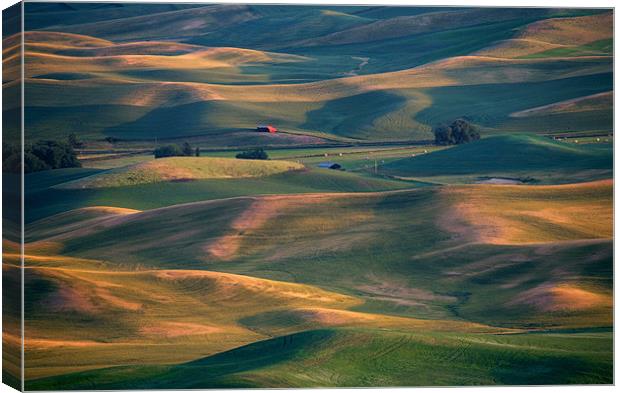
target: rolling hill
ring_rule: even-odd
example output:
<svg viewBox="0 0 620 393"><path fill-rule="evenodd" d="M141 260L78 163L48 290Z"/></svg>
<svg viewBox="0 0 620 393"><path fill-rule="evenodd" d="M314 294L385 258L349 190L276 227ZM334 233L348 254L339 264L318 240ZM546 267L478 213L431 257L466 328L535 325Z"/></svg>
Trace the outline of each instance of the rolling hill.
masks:
<svg viewBox="0 0 620 393"><path fill-rule="evenodd" d="M162 364L172 360L180 362L215 353L264 338L312 328L359 326L382 329L403 329L409 331L458 331L479 333L512 331L463 321L432 321L351 311L345 310L362 302L356 298L305 285L202 270L169 270L119 269L103 261L49 255L49 247L44 255L28 255L26 276L28 323L27 350L32 359L26 372L28 380L75 370L84 370L111 366L120 361L132 364ZM79 335L67 339L64 330L79 327ZM19 262L18 254L4 254L7 261ZM61 311L68 317L60 320L51 316ZM50 365L50 356L64 359ZM171 360L169 350L173 350L178 354Z"/></svg>
<svg viewBox="0 0 620 393"><path fill-rule="evenodd" d="M118 41L125 41L137 38L141 39L185 37L208 33L220 28L256 18L250 7L243 5L213 5L201 7L179 7L173 10L155 13L141 12L137 15L91 22L71 24L67 30L81 34L94 35ZM59 25L47 27L46 29L54 31ZM141 9L148 9L148 6Z"/></svg>
<svg viewBox="0 0 620 393"><path fill-rule="evenodd" d="M101 207L65 213L33 223L27 229L29 315L26 325L30 333L27 352L38 359L27 372L32 388L100 386L166 387L184 375L209 375L208 381L199 377L182 378L188 386L308 386L359 385L358 374L384 356L358 343L369 340L381 348L394 348L377 375L387 384L424 384L439 375L436 384L513 383L539 383L553 374L558 382L604 381L609 362L607 327L611 325L611 181L559 186L506 186L488 185L437 187L394 192L317 194L247 197L179 205L144 212ZM328 379L300 379L298 365L318 361L339 376ZM428 356L427 364L459 365L469 371L452 374L445 367L433 368L438 374L416 373L416 362L403 364L401 360ZM342 348L345 358L321 351L321 339L313 329L329 328L338 340L325 345ZM157 345L140 346L139 363L122 368L107 367L136 357L135 344L156 341ZM63 326L79 326L83 335L63 342ZM51 326L46 313L72 310L71 316ZM602 333L584 333L582 341L562 329L588 329L603 328ZM71 364L49 365L49 355L64 358L71 354ZM291 353L286 348L303 342L307 335L309 348ZM247 362L218 362L239 352ZM500 362L507 367L485 372L487 362ZM264 349L262 345L283 347L283 352ZM501 344L516 352L495 351ZM471 372L471 363L479 365L480 372ZM500 336L497 332L528 334ZM175 348L176 358L170 359L170 348ZM557 373L555 366L573 372ZM372 377L361 384L377 384ZM531 333L557 330L556 334Z"/></svg>
<svg viewBox="0 0 620 393"><path fill-rule="evenodd" d="M611 63L608 58L567 59L557 62L546 60L501 60L474 57L442 62L409 70L383 74L351 77L302 85L262 85L244 86L181 82L125 81L117 78L100 81L96 79L69 80L30 79L26 87L33 135L42 135L41 127L49 126L42 119L57 125L67 121L67 112L82 119L85 109L96 118L107 113L116 114L103 120L97 129L118 137L143 139L157 135L161 137L170 136L171 124L159 121L177 122L181 118L182 131L175 136L204 135L251 129L259 122L274 123L289 131L309 133L320 137L331 133L350 138L406 139L414 137L430 139L428 123L417 129L402 128L403 124L411 123L411 114L418 112L417 121L442 122L462 115L486 117L486 106L464 109L464 104L443 106L437 108L453 108L451 112L428 116L436 107L426 107L428 102L443 101L435 92L449 91L447 98L451 101L465 96L453 94L481 90L482 102L500 99L507 100L507 96L493 96L482 89L503 92L514 84L530 82L523 89L524 93L538 82L547 94L529 103L510 97L511 104L499 110L499 115L485 122L490 126L509 117L511 112L609 90L610 74L605 73ZM340 108L365 104L381 108L360 130L357 115ZM560 95L550 96L546 85L556 82ZM66 93L61 97L52 94L60 84ZM100 114L89 109L101 105ZM279 100L285 100L286 104L273 106ZM329 120L322 124L312 118ZM482 77L488 85L479 85ZM375 133L369 133L368 127L372 127Z"/></svg>
<svg viewBox="0 0 620 393"><path fill-rule="evenodd" d="M612 362L611 357L597 358L598 354L609 344L609 337L602 335L593 339L574 339L569 345L561 334L548 341L546 335L532 336L507 335L487 337L394 333L372 330L315 330L263 341L214 356L181 365L154 367L126 367L78 373L67 376L37 380L32 383L33 390L66 387L72 389L82 389L93 384L110 389L129 386L135 389L176 387L249 388L272 386L283 388L318 386L324 387L393 386L442 386L461 385L518 384L524 381L540 385L568 383L575 381L608 381L599 374L601 367L609 372ZM551 341L559 347L543 353L537 351L537 345ZM317 371L309 374L303 367L311 363ZM500 352L493 349L498 346L506 348ZM361 347L357 346L358 341L364 343Z"/></svg>
<svg viewBox="0 0 620 393"><path fill-rule="evenodd" d="M29 222L55 214L82 207L97 206L120 206L140 210L150 209L185 203L250 195L334 192L382 191L424 186L422 183L378 177L344 171L326 171L314 168L290 171L259 177L198 179L190 181L173 181L144 183L120 187L90 188L71 188L69 184L78 184L89 176L94 178L119 179L119 176L109 175L120 172L120 180L127 174L126 169L111 169L108 173L98 169L78 168L70 168L30 174L26 178L27 190L25 197L28 208L25 221ZM46 200L46 204L38 204L39 200ZM149 174L149 179L154 180L153 175Z"/></svg>
<svg viewBox="0 0 620 393"><path fill-rule="evenodd" d="M406 8L397 10L360 7L280 7L219 5L198 7L142 8L144 15L136 16L140 8L105 9L100 18L88 23L76 23L81 13L89 18L98 10L90 7L50 11L34 8L32 14L38 17L48 12L68 20L26 32L26 111L33 138L57 137L74 131L91 140L111 136L122 139L179 138L194 136L234 135L251 129L258 123L271 122L289 133L313 135L318 140L365 141L429 140L432 126L465 116L489 132L510 131L546 133L583 131L605 133L612 132L608 106L544 115L535 119L511 117L513 113L572 100L580 104L582 97L611 91L610 12L532 9L463 9L445 10ZM226 139L205 138L211 146L222 146ZM4 67L18 66L8 57ZM65 94L53 94L61 86Z"/></svg>
<svg viewBox="0 0 620 393"><path fill-rule="evenodd" d="M529 135L502 135L485 138L475 143L463 145L425 155L407 158L389 163L381 167L382 173L408 178L417 178L442 182L470 182L483 181L492 178L503 178L536 183L568 183L596 179L603 179L611 176L612 149L608 146L559 142L548 138Z"/></svg>
<svg viewBox="0 0 620 393"><path fill-rule="evenodd" d="M529 25L514 38L499 43L493 47L483 50L480 54L505 58L528 57L555 57L601 55L611 55L610 44L614 34L611 28L611 22L613 15L609 13L569 18L556 18L539 21ZM586 51L589 46L591 51ZM605 42L609 43L601 46ZM596 50L597 46L601 49Z"/></svg>
<svg viewBox="0 0 620 393"><path fill-rule="evenodd" d="M267 161L257 160L242 160L229 158L193 157L167 157L100 173L59 185L60 188L74 189L115 187L172 181L190 181L202 179L238 179L263 177L294 170L303 170L304 166L295 162L272 160Z"/></svg>
<svg viewBox="0 0 620 393"><path fill-rule="evenodd" d="M611 182L598 182L566 186L511 186L481 185L371 193L347 193L246 197L187 204L128 214L120 214L95 222L85 219L68 226L66 217L80 217L80 212L48 218L28 225L27 240L34 245L49 242L58 243L64 255L90 259L102 259L123 268L137 265L155 268L177 269L185 266L309 284L352 295L362 295L370 302L363 307L437 318L449 318L464 292L496 290L495 286L479 286L478 276L494 273L497 281L505 278L495 269L507 269L506 281L515 283L504 288L501 298L527 298L528 291L549 290L549 305L571 292L562 292L562 287L600 294L605 301L591 310L603 326L608 322L606 286L594 278L606 266L611 235ZM549 312L525 301L519 313L507 299L502 312L476 311L486 319L498 314L521 325L536 321L544 325ZM581 326L578 312L553 318L571 326ZM480 307L498 307L496 297L480 297L472 303ZM579 255L598 249L591 265L583 271ZM544 258L546 269L556 262L563 266L562 272L540 271L535 262ZM462 256L445 265L436 266L429 261L451 257L453 249ZM575 282L571 275L574 267L580 276L591 270L592 280L583 277ZM474 274L477 262L491 266ZM505 263L493 267L496 258L505 258ZM527 279L535 269L537 280ZM467 311L457 311L460 317L467 315ZM330 283L323 281L329 271ZM294 241L295 247L282 247ZM55 222L64 222L62 229Z"/></svg>
<svg viewBox="0 0 620 393"><path fill-rule="evenodd" d="M611 107L612 96L611 92L605 92L603 93L595 94L593 95L565 101L522 111L511 114L512 117L524 117L539 116L547 114L555 114L560 113L581 111L602 110Z"/></svg>
<svg viewBox="0 0 620 393"><path fill-rule="evenodd" d="M4 139L19 135L23 86L26 143L42 140L71 141L82 167L45 170L24 175L24 268L20 267L19 217L5 206L3 245L4 298L15 297L24 278L25 390L91 389L360 387L482 385L613 384L613 9L336 6L312 5L26 3L24 37L7 29L3 38ZM3 379L19 386L21 312L18 303L4 302ZM434 146L433 127L462 118L480 130L481 140L455 146ZM153 148L187 142L200 156L153 159ZM264 147L271 160L235 160L238 151ZM5 173L6 201L19 205L15 175ZM25 82L21 85L20 39L24 38ZM274 124L276 133L255 132L257 124Z"/></svg>

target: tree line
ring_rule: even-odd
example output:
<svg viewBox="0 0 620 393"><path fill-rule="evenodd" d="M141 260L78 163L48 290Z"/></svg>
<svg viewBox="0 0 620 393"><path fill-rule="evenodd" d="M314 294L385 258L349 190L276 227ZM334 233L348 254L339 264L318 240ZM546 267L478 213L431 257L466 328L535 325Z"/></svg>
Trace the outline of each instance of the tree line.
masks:
<svg viewBox="0 0 620 393"><path fill-rule="evenodd" d="M52 169L82 167L73 146L69 141L45 140L42 140L24 145L24 154L23 158L24 164L24 173L29 173ZM21 156L21 149L19 144L3 143L3 172L21 173Z"/></svg>
<svg viewBox="0 0 620 393"><path fill-rule="evenodd" d="M66 141L58 140L42 140L24 145L24 173L29 173L52 169L81 167L75 148L83 147L83 143L78 140L75 134L70 134ZM436 145L449 145L466 143L480 139L480 134L477 128L464 119L458 119L447 125L440 125L433 128ZM155 158L182 156L200 156L200 147L193 148L187 141L181 144L166 144L158 147L153 151ZM3 172L21 173L21 150L19 144L3 143ZM240 159L268 159L268 155L262 148L245 150L235 156Z"/></svg>
<svg viewBox="0 0 620 393"><path fill-rule="evenodd" d="M247 159L266 160L269 158L268 154L261 148L257 148L253 149L249 149L237 154L235 157L239 159Z"/></svg>
<svg viewBox="0 0 620 393"><path fill-rule="evenodd" d="M170 144L159 146L154 150L154 157L159 158L179 156L193 156L200 157L200 147L193 148L187 141L182 144Z"/></svg>
<svg viewBox="0 0 620 393"><path fill-rule="evenodd" d="M193 156L200 157L200 147L193 148L187 141L181 144L168 144L157 147L154 151L154 157L157 158L172 157L181 156L179 157L188 156ZM267 160L269 157L266 151L260 148L246 150L237 154L235 158L242 159L248 159Z"/></svg>

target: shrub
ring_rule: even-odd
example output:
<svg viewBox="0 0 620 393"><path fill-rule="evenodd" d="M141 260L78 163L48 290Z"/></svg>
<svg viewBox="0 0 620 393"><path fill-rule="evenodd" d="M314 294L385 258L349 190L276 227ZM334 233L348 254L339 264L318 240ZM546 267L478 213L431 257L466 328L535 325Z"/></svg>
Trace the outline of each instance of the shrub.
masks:
<svg viewBox="0 0 620 393"><path fill-rule="evenodd" d="M242 152L236 155L236 158L241 159L251 159L266 160L268 159L268 155L262 148L258 148L256 149L250 149Z"/></svg>

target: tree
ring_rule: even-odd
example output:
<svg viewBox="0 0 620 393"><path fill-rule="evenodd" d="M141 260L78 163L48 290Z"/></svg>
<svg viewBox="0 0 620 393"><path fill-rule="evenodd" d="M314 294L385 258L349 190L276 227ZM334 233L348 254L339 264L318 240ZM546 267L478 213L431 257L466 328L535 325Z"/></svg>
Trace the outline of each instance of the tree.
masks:
<svg viewBox="0 0 620 393"><path fill-rule="evenodd" d="M47 141L39 141L30 146L26 146L24 158L25 160L29 153L35 156L49 167L44 169L54 169L63 168L82 167L77 158L77 155L73 148L68 143L50 140ZM37 163L34 167L38 167Z"/></svg>
<svg viewBox="0 0 620 393"><path fill-rule="evenodd" d="M449 145L466 143L480 139L479 131L472 125L464 119L457 119L449 125L442 125L435 127L434 131L435 137L435 143L438 145Z"/></svg>
<svg viewBox="0 0 620 393"><path fill-rule="evenodd" d="M24 155L24 173L28 173L35 172L52 169L49 165L33 154L27 151Z"/></svg>
<svg viewBox="0 0 620 393"><path fill-rule="evenodd" d="M170 145L165 145L157 147L154 151L154 154L155 158L171 157L176 156L182 156L183 154L182 150L178 145L174 144L168 144Z"/></svg>
<svg viewBox="0 0 620 393"><path fill-rule="evenodd" d="M171 157L176 156L194 156L194 151L190 144L185 142L181 145L175 144L163 145L158 147L154 150L154 154L155 158Z"/></svg>
<svg viewBox="0 0 620 393"><path fill-rule="evenodd" d="M34 143L24 146L23 160L24 164L24 173L29 173L52 169L79 167L81 166L76 153L68 142L50 141L38 141ZM3 171L17 173L21 173L22 157L21 148L17 145L3 145Z"/></svg>
<svg viewBox="0 0 620 393"><path fill-rule="evenodd" d="M4 172L17 173L21 173L21 150L19 144L6 143L2 143L2 157L3 155L2 170Z"/></svg>
<svg viewBox="0 0 620 393"><path fill-rule="evenodd" d="M257 148L255 149L250 149L240 153L236 155L236 158L241 159L250 159L267 160L268 158L268 154L261 148Z"/></svg>
<svg viewBox="0 0 620 393"><path fill-rule="evenodd" d="M195 155L196 157L200 157L200 148L198 147L196 147L195 151Z"/></svg>
<svg viewBox="0 0 620 393"><path fill-rule="evenodd" d="M3 154L2 171L10 173L21 173L21 168L22 162L21 157L21 153L13 150L5 149L3 145Z"/></svg>
<svg viewBox="0 0 620 393"><path fill-rule="evenodd" d="M70 146L74 148L82 148L84 144L78 140L77 136L73 133L68 136L67 140Z"/></svg>
<svg viewBox="0 0 620 393"><path fill-rule="evenodd" d="M455 143L453 137L452 133L452 129L448 126L444 125L440 125L434 129L435 139L435 143L438 145L447 145Z"/></svg>
<svg viewBox="0 0 620 393"><path fill-rule="evenodd" d="M192 156L193 154L193 150L191 146L188 142L184 142L182 145L181 149L183 157L184 156Z"/></svg>

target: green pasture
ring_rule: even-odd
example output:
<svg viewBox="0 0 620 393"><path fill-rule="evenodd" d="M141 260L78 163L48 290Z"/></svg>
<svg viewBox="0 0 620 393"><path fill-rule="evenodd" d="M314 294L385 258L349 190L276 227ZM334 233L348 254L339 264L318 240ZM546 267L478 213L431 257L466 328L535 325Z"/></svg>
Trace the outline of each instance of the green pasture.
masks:
<svg viewBox="0 0 620 393"><path fill-rule="evenodd" d="M432 106L424 109L415 116L417 120L426 124L440 124L460 117L465 118L485 128L490 132L506 129L513 132L547 133L553 131L564 131L568 132L593 129L612 130L610 115L601 116L600 112L591 117L589 111L556 115L549 120L536 118L529 121L509 118L510 114L518 111L606 91L610 89L611 74L602 73L563 79L524 83L496 84L484 84L469 86L455 86L435 88L427 91L433 102ZM539 70L551 76L556 65L552 63L544 65L548 70Z"/></svg>
<svg viewBox="0 0 620 393"><path fill-rule="evenodd" d="M612 171L612 146L608 144L583 144L555 141L549 138L530 135L500 135L481 139L482 140L429 154L406 158L388 163L380 167L380 173L402 177L444 182L470 183L478 180L482 177L506 177L546 184L578 182L611 177Z"/></svg>
<svg viewBox="0 0 620 393"><path fill-rule="evenodd" d="M95 174L99 170L82 168L84 169L66 169L28 175L26 179L26 203L28 207L27 222L64 211L87 206L112 206L132 208L141 210L168 206L176 204L249 195L330 192L351 192L380 191L409 188L425 184L419 182L403 181L344 171L325 170L314 168L259 178L198 180L185 182L169 182L144 184L132 186L94 189L68 189L51 188L51 186ZM47 200L45 204L37 203L43 199ZM44 189L39 189L43 184L48 186Z"/></svg>
<svg viewBox="0 0 620 393"><path fill-rule="evenodd" d="M526 56L523 58L535 58L558 57L594 56L609 56L613 55L613 39L604 39L587 44L572 48L562 48L554 49Z"/></svg>
<svg viewBox="0 0 620 393"><path fill-rule="evenodd" d="M255 343L210 357L179 365L118 367L77 373L27 382L27 387L32 390L85 389L94 386L104 389L127 388L135 389L176 388L345 387L398 386L540 385L560 384L612 383L611 372L613 363L611 353L612 338L610 333L497 335L410 334L406 332L395 332L359 329L309 331Z"/></svg>
<svg viewBox="0 0 620 393"><path fill-rule="evenodd" d="M266 103L256 102L207 101L168 107L152 108L112 105L99 107L79 106L62 108L52 107L28 107L26 111L31 138L67 135L72 132L81 133L84 139L103 139L106 135L124 139L154 140L161 138L206 137L203 142L210 146L231 146L235 132L251 129L261 122L271 123L283 130L323 138L351 140L356 139L376 141L387 140L427 140L432 138L431 127L463 117L481 126L485 132L505 131L546 133L551 132L572 132L596 129L606 132L611 131L611 117L607 110L589 110L531 118L510 118L512 113L540 106L611 90L611 73L599 73L591 75L539 82L438 87L430 89L412 89L370 92L327 101L311 102ZM554 68L552 64L534 71L552 75ZM420 93L433 103L429 108L420 99ZM85 135L80 131L86 127L90 130ZM589 67L584 62L580 67Z"/></svg>
<svg viewBox="0 0 620 393"><path fill-rule="evenodd" d="M169 207L127 217L116 224L81 233L78 228L57 228L57 233L67 232L70 236L62 240L62 253L69 256L104 260L124 268L132 266L175 269L187 268L220 271L281 281L305 283L364 299L365 303L356 308L361 311L437 319L460 319L510 327L609 326L609 309L596 307L588 311L551 313L526 299L513 301L519 294L547 290L538 286L553 283L571 285L603 293L611 291L611 242L574 228L578 223L540 220L527 216L522 220L515 218L507 226L545 233L560 243L549 253L547 244L494 245L469 243L466 234L458 235L445 220L453 209L460 209L437 187L423 187L418 189L368 194L335 194L323 199L300 196L285 203L267 199L257 207L258 200L246 197L199 202ZM531 211L542 205L559 210L562 206L592 203L593 209L609 201L608 188L590 190L550 189L498 196L496 209L505 210L512 203L525 203ZM236 229L230 225L245 212L268 207L273 202L279 212L255 228ZM222 260L207 251L212 240L233 234L238 239L230 257ZM28 224L26 231L27 241L45 240L45 235L60 217Z"/></svg>
<svg viewBox="0 0 620 393"><path fill-rule="evenodd" d="M591 9L378 7L356 6L85 4L28 3L25 7L26 30L32 31L24 101L26 141L65 139L73 132L84 145L78 149L83 167L36 172L25 175L25 388L29 390L272 388L613 384L613 108L613 40L603 27L589 42L574 44L581 22L573 17L611 12ZM506 59L494 46L530 33L533 23L554 19L544 51ZM480 129L481 140L456 146L433 146L433 127L462 117ZM17 287L16 214L7 217L5 297ZM159 145L186 142L201 149L201 157L178 157L156 160L149 151ZM16 384L19 337L6 336L4 379ZM200 67L183 57L177 64L161 56L194 55L212 47L231 47L213 58L204 56ZM234 160L236 154L254 146L266 149L270 161ZM88 57L103 45L129 45L125 55ZM16 131L21 108L7 106L5 128ZM19 308L7 302L7 326L17 331ZM278 127L276 134L254 132L263 122ZM19 84L6 84L5 94L18 98ZM75 56L77 70L62 69L67 56ZM317 168L327 161L341 164L342 170ZM5 187L17 178L5 173Z"/></svg>

